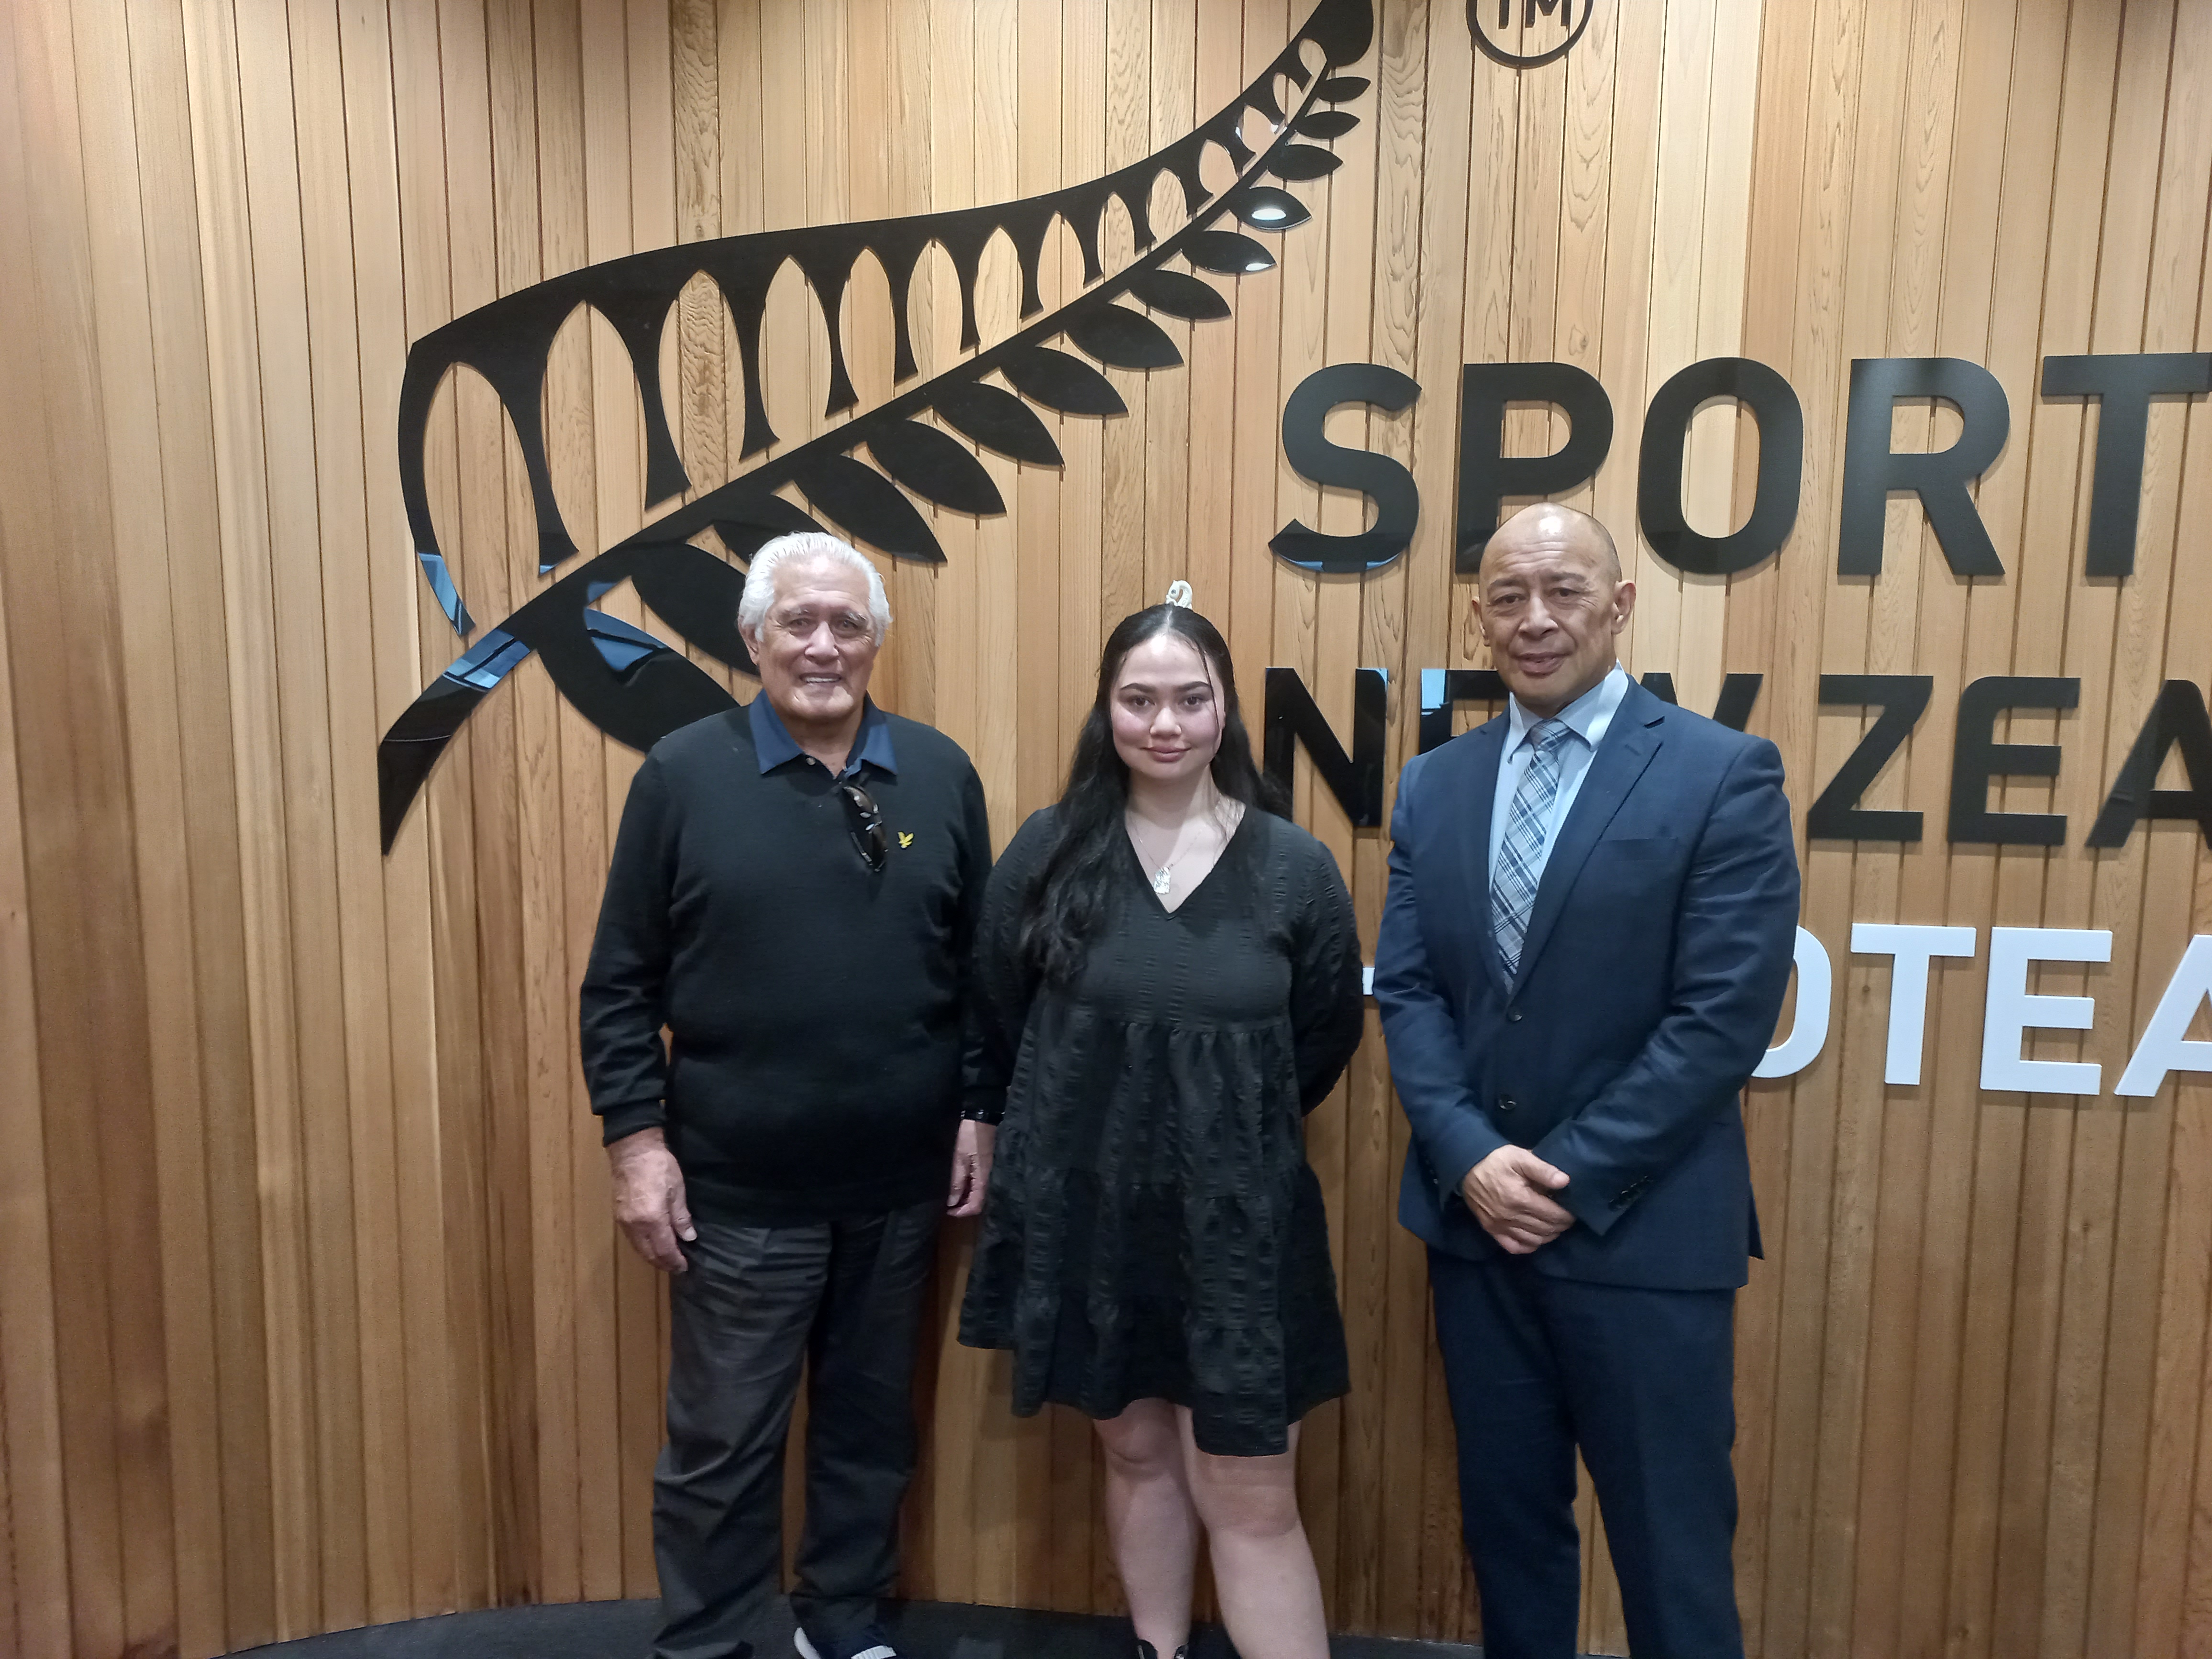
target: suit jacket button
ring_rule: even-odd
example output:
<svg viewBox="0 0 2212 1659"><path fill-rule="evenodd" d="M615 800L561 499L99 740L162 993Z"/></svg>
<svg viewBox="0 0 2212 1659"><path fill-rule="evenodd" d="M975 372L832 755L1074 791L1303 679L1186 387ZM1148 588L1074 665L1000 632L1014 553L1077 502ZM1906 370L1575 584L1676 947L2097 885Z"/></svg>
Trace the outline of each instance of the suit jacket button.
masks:
<svg viewBox="0 0 2212 1659"><path fill-rule="evenodd" d="M1506 1018L1509 1023L1519 1023L1522 1017L1522 1012L1516 1006L1510 1006L1506 1012Z"/></svg>
<svg viewBox="0 0 2212 1659"><path fill-rule="evenodd" d="M1514 1097L1508 1095L1501 1095L1497 1103L1498 1109L1502 1112L1510 1113L1516 1109L1517 1103Z"/></svg>

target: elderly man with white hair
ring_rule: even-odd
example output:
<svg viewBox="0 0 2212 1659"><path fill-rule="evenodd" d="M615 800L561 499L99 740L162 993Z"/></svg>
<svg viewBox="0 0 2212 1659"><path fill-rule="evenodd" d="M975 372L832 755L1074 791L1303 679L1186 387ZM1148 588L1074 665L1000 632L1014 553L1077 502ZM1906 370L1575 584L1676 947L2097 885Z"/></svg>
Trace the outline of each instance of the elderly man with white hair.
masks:
<svg viewBox="0 0 2212 1659"><path fill-rule="evenodd" d="M994 1131L962 1114L962 1038L969 945L991 854L982 789L968 757L941 732L877 708L866 694L890 617L880 575L865 556L836 538L812 532L771 540L753 558L738 619L763 684L752 703L684 727L655 745L637 772L623 815L580 1003L583 1067L610 1157L617 1218L635 1249L672 1277L667 1442L655 1474L654 1540L664 1606L654 1659L742 1659L769 1616L779 1579L783 1449L803 1363L810 1361L805 1521L792 1601L801 1659L898 1659L876 1607L896 1577L896 1516L916 1458L910 1383L938 1216L980 1209Z"/></svg>

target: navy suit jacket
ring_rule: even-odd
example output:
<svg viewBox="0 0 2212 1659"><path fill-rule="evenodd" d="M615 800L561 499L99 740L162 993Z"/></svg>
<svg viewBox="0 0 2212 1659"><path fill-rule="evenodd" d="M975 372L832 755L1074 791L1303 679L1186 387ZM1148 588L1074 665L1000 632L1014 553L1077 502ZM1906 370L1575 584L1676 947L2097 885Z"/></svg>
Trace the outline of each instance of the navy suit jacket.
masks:
<svg viewBox="0 0 2212 1659"><path fill-rule="evenodd" d="M1503 715L1410 763L1401 774L1393 817L1390 876L1373 978L1395 1088L1413 1130L1401 1189L1400 1221L1435 1248L1472 1260L1503 1255L1460 1195L1462 1179L1482 1158L1508 1142L1529 1148L1571 1177L1558 1198L1577 1223L1528 1258L1537 1270L1566 1279L1657 1289L1739 1287L1759 1247L1739 1095L1772 1036L1792 962L1800 884L1780 760L1774 745L1680 709L1632 684L1595 752L1543 871L1516 977L1509 983L1494 939L1488 868L1489 833L1506 720Z"/></svg>

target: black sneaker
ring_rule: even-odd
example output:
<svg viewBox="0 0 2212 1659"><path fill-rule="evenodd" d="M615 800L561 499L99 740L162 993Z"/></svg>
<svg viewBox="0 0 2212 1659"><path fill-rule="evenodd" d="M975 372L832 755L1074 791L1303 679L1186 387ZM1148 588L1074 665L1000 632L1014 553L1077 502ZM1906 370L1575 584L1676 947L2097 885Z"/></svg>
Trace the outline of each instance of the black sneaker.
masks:
<svg viewBox="0 0 2212 1659"><path fill-rule="evenodd" d="M811 1639L804 1626L794 1629L795 1649L799 1659L903 1659L880 1626L871 1624L841 1641L825 1637L819 1644Z"/></svg>

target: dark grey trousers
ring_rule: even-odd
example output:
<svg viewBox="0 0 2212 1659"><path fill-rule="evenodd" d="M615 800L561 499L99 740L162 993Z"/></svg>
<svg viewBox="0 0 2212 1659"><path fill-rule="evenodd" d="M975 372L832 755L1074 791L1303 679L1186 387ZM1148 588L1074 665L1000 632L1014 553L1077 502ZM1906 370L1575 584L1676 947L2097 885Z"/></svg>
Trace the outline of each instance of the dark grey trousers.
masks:
<svg viewBox="0 0 2212 1659"><path fill-rule="evenodd" d="M769 1626L781 1573L783 1452L804 1361L809 1363L805 1523L797 1554L793 1613L816 1637L838 1637L867 1625L896 1582L897 1516L917 1455L910 1389L920 1320L942 1201L859 1219L771 1227L697 1223L698 1240L685 1247L690 1271L672 1278L667 1442L655 1471L654 1535L663 1613L653 1659L734 1659Z"/></svg>

